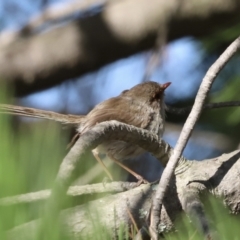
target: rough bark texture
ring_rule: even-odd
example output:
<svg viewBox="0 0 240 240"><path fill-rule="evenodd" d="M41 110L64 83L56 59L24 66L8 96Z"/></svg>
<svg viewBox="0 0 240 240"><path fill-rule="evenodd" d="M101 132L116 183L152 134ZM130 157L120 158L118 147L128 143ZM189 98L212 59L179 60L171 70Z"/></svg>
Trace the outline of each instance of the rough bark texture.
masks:
<svg viewBox="0 0 240 240"><path fill-rule="evenodd" d="M240 181L235 181L238 179L240 168L240 151L238 150L228 154L224 154L216 158L200 161L191 161L186 170L180 174L176 174L172 181L164 199L164 204L161 216L161 231L164 232L170 230L174 227L174 221L180 212L184 211L191 215L193 207L189 199L193 196L193 205L198 201L198 197L203 193L207 191L217 197L222 197L225 205L229 208L232 213L239 214L240 210ZM137 188L121 193L109 196L93 201L86 205L79 206L62 211L61 218L65 227L67 226L69 232L73 237L73 239L79 239L79 236L88 236L94 233L96 222L100 222L107 230L113 234L120 226L123 222L130 227L132 223L128 212L132 214L139 228L145 225L150 210L151 200L155 192L155 187L150 185L142 185ZM36 221L18 227L9 232L10 239L18 239L24 233L26 239L26 230L30 240L34 233L38 222Z"/></svg>
<svg viewBox="0 0 240 240"><path fill-rule="evenodd" d="M164 34L167 30L169 41L184 36L189 36L202 37L211 34L219 28L219 24L221 21L221 27L230 27L239 22L240 18L239 12L240 6L240 0L230 0L204 1L194 0L190 1L184 0L179 1L175 0L168 1L160 0L153 0L150 5L148 0L127 0L112 3L106 6L102 12L84 19L77 20L66 25L41 34L20 37L6 46L0 43L0 80L14 82L16 94L20 96L53 86L67 79L77 77L85 73L96 69L110 62L153 47L159 35L165 38Z"/></svg>
<svg viewBox="0 0 240 240"><path fill-rule="evenodd" d="M169 182L174 173L176 167L186 145L190 137L194 127L197 121L200 116L205 101L213 83L221 70L234 55L240 47L240 37L238 37L221 55L216 61L209 69L204 77L197 93L193 107L185 123L181 132L178 140L174 148L174 151L169 160L165 170L162 175L153 203L151 217L151 224L152 240L158 240L158 226L160 222L160 214L164 196ZM209 228L204 227L204 231L206 236L210 234ZM201 209L200 202L197 207ZM205 226L209 225L204 223ZM195 212L195 208L193 211Z"/></svg>

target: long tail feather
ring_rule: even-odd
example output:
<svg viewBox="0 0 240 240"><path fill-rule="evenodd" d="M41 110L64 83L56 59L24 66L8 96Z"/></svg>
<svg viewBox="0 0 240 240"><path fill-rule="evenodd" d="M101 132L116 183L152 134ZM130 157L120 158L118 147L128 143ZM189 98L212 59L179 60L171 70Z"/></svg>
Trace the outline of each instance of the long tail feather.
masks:
<svg viewBox="0 0 240 240"><path fill-rule="evenodd" d="M25 107L12 105L6 104L0 104L0 113L7 114L23 116L28 117L45 119L52 120L62 123L67 124L77 124L81 122L81 119L85 116L83 115L69 115L61 114L51 111L42 110L38 109Z"/></svg>

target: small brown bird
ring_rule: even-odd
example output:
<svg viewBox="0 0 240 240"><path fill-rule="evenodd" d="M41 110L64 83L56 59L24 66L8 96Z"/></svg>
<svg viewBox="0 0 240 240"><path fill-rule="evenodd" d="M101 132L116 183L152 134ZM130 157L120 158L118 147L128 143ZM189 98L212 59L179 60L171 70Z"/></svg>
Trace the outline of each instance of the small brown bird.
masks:
<svg viewBox="0 0 240 240"><path fill-rule="evenodd" d="M50 119L64 123L80 124L77 130L79 136L90 129L90 128L99 123L106 121L114 120L148 130L156 134L161 137L164 131L165 115L164 92L165 90L171 83L160 84L156 82L150 81L139 84L128 90L123 91L119 96L111 98L95 106L86 116L64 115L51 112L28 108L12 106L10 105L0 105L0 112L10 113L25 116ZM142 177L123 165L120 161L133 158L145 152L145 150L135 145L120 141L106 141L93 150L93 154L98 161L102 164L111 179L113 178L100 159L99 154L104 153L112 160L135 176L139 181L143 181Z"/></svg>

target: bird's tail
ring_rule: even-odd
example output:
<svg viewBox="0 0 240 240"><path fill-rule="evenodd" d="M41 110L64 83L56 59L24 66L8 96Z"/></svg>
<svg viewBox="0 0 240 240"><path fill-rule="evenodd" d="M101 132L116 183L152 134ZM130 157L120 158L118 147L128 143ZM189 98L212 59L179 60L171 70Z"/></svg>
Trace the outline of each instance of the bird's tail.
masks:
<svg viewBox="0 0 240 240"><path fill-rule="evenodd" d="M0 104L0 114L8 114L22 116L36 118L52 120L65 124L79 124L84 116L85 115L72 115L60 114L55 112L43 110L32 108L25 107L12 105L6 104Z"/></svg>

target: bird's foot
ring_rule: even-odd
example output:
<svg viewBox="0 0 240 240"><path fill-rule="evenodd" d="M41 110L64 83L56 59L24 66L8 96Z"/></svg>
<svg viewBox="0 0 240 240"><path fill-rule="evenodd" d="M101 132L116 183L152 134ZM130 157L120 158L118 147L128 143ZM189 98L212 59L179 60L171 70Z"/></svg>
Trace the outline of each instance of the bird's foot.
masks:
<svg viewBox="0 0 240 240"><path fill-rule="evenodd" d="M138 181L137 184L137 186L140 186L142 184L148 184L149 182L140 175L136 174L137 175L134 175Z"/></svg>

